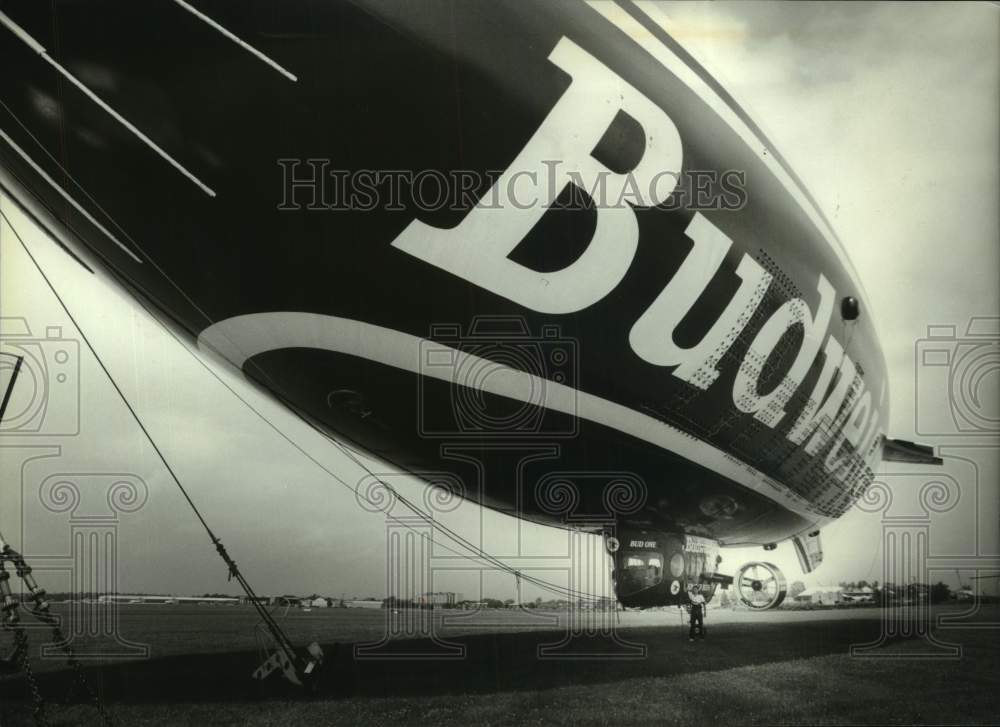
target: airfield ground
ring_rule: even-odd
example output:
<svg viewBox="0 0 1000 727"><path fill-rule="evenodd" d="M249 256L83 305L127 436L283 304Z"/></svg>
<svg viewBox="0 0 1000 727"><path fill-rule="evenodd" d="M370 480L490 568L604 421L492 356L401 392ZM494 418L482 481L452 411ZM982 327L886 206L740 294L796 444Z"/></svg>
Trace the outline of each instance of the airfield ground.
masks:
<svg viewBox="0 0 1000 727"><path fill-rule="evenodd" d="M496 725L518 724L595 725L728 723L733 724L997 724L1000 720L1000 630L986 626L1000 622L1000 609L990 606L956 625L934 630L938 641L961 645L960 658L919 658L932 648L923 640L899 640L872 649L868 658L849 655L851 646L879 640L882 611L865 609L753 613L711 610L708 617L708 640L691 644L677 610L622 614L613 639L604 634L582 636L566 643L566 613L499 611L482 613L437 612L433 627L439 641L412 638L378 645L386 630L386 612L348 609L278 612L278 618L296 643L321 642L329 656L314 697L304 698L277 683L254 689L247 676L258 663L253 611L245 607L122 605L119 630L124 638L150 646L150 658L125 662L112 660L87 662L88 680L100 688L111 712L121 725L365 725L369 724ZM37 648L47 633L35 631L33 661L51 725L100 724L90 705L65 703L73 679L62 660L40 659ZM32 724L24 679L10 677L0 682L0 725ZM353 645L366 642L373 646L368 659L355 660ZM953 606L934 609L935 617L960 611ZM406 635L407 621L393 622ZM91 642L77 642L83 653Z"/></svg>

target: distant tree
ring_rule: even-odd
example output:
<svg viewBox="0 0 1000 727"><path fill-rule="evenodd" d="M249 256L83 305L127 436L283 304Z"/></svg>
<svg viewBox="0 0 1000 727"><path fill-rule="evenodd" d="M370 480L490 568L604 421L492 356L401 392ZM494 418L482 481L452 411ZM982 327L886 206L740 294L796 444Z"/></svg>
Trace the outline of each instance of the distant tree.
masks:
<svg viewBox="0 0 1000 727"><path fill-rule="evenodd" d="M801 581L796 581L791 584L789 590L788 595L793 598L806 590L805 584Z"/></svg>
<svg viewBox="0 0 1000 727"><path fill-rule="evenodd" d="M484 598L483 602L487 608L504 608L504 602L498 599L492 598Z"/></svg>
<svg viewBox="0 0 1000 727"><path fill-rule="evenodd" d="M951 594L951 588L946 584L939 581L939 582L930 587L930 599L931 603L940 603L948 600Z"/></svg>
<svg viewBox="0 0 1000 727"><path fill-rule="evenodd" d="M382 600L383 608L389 609L412 608L415 606L414 601L407 599L402 599L392 596Z"/></svg>
<svg viewBox="0 0 1000 727"><path fill-rule="evenodd" d="M504 603L505 607L513 607L515 604L515 599L511 598L507 598L509 599L504 600Z"/></svg>
<svg viewBox="0 0 1000 727"><path fill-rule="evenodd" d="M880 603L888 603L896 599L896 583L885 583L878 591L878 597L875 599Z"/></svg>
<svg viewBox="0 0 1000 727"><path fill-rule="evenodd" d="M863 580L858 581L857 586L858 590L860 590L866 587L870 587L870 585L867 580L861 579Z"/></svg>

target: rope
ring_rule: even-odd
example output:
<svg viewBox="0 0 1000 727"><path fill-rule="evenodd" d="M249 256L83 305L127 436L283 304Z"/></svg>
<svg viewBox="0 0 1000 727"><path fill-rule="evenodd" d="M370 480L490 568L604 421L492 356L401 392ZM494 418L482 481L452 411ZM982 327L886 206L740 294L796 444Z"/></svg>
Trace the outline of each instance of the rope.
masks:
<svg viewBox="0 0 1000 727"><path fill-rule="evenodd" d="M79 334L125 406L151 446L203 527L216 550L228 567L230 580L235 578L250 599L256 611L273 632L277 642L287 650L289 658L298 666L300 660L288 638L277 623L259 602L257 596L220 540L211 529L177 475L160 449L139 415L115 380L78 322L61 296L13 225L4 216L15 237Z"/></svg>
<svg viewBox="0 0 1000 727"><path fill-rule="evenodd" d="M557 585L523 573L486 552L445 525L433 519L391 485L383 480L378 479L370 469L348 450L340 445L336 440L321 432L326 438L336 446L366 473L380 483L411 511L419 517L432 522L434 526L439 528L449 537L464 547L477 558L482 558L499 570L506 572L514 576L516 581L522 579L537 586L559 594L595 602L601 600L599 596L574 589Z"/></svg>
<svg viewBox="0 0 1000 727"><path fill-rule="evenodd" d="M59 625L57 619L48 612L48 603L34 610L28 609L38 620L50 626L52 633L53 642L66 653L66 660L74 672L75 684L79 684L83 689L88 702L96 709L103 723L107 725L116 724L97 693L91 688L81 665Z"/></svg>
<svg viewBox="0 0 1000 727"><path fill-rule="evenodd" d="M95 707L104 725L116 724L97 693L92 690L80 663L60 627L57 619L51 614L44 589L40 588L23 556L5 542L0 551L0 581L8 581L4 563L11 561L16 574L26 586L34 607L28 607L28 612L40 622L51 627L53 642L65 653L67 662L74 672L74 685L79 684L83 689L88 701ZM10 589L5 585L2 589L4 600L4 629L15 631L15 649L9 659L17 661L28 682L33 704L33 717L36 724L44 727L48 724L44 709L44 702L31 666L28 651L28 637L26 629L20 625L17 613L18 603L12 599Z"/></svg>
<svg viewBox="0 0 1000 727"><path fill-rule="evenodd" d="M26 629L19 625L16 615L5 614L3 631L14 631L14 645L11 653L3 658L5 665L11 665L14 671L20 670L25 676L28 685L32 703L32 711L33 721L40 727L47 725L47 721L44 711L45 705L28 657L28 637Z"/></svg>
<svg viewBox="0 0 1000 727"><path fill-rule="evenodd" d="M599 602L602 598L596 595L551 583L530 575L526 575L483 550L422 511L390 484L377 478L375 474L349 450L324 432L320 432L325 438L336 446L368 475L377 480L409 509L419 517L429 520L451 538L466 548L477 557L481 557L486 560L497 569L508 573L514 576L516 580L522 579L549 591L592 602Z"/></svg>
<svg viewBox="0 0 1000 727"><path fill-rule="evenodd" d="M499 570L514 574L516 570L466 540L420 509L388 483L378 477L362 462L355 456L351 448L333 438L310 422L303 419L311 428L336 447L368 475L375 479L416 515L426 521L430 522L473 554L463 553L439 542L435 545L457 556L480 565L479 559L486 560L487 564ZM170 328L164 325L157 314L140 299L136 299L138 303L160 327L168 335L186 351L210 375L265 424L301 454L329 476L335 482L354 494L356 489L341 477L329 469L274 424L218 375ZM603 597L568 588L522 573L522 578L547 591L562 596L595 602L603 601ZM414 532L428 542L435 544L431 538L411 525L386 512L386 518ZM279 394L272 392L275 397L288 404Z"/></svg>
<svg viewBox="0 0 1000 727"><path fill-rule="evenodd" d="M45 712L45 704L32 669L28 652L28 638L26 630L22 627L14 627L16 631L16 644L15 649L21 670L25 675L31 693L32 703L32 716L35 723L38 727L47 727L48 721Z"/></svg>
<svg viewBox="0 0 1000 727"><path fill-rule="evenodd" d="M126 395L119 386L70 310L26 244L8 220L15 237L55 297L144 435L205 530L220 556L230 569L230 578L236 578L251 599L262 619L272 627L278 641L294 652L288 639L266 609L258 603L256 595L204 518ZM435 526L474 555L473 559L443 545L447 551L471 560L481 558L497 569L516 576L517 571L456 533L442 523L434 522ZM369 475L377 480L402 503L419 517L433 522L432 518L411 502L390 484L380 479L347 448L324 432L312 427ZM279 430L256 409L217 376L185 344L181 344L191 355L246 406L296 448L342 485L353 492L354 488L330 471ZM592 602L603 601L601 596L556 584L522 573L523 579L541 589L570 598ZM165 327L157 316L140 300L139 305L176 341L180 342L174 332ZM412 526L386 513L388 518L417 532Z"/></svg>

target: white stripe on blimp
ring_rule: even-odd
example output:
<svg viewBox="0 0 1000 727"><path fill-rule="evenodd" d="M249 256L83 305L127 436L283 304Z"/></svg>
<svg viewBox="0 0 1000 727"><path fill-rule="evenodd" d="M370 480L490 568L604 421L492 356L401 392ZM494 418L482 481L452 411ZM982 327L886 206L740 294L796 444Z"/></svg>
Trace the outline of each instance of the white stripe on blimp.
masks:
<svg viewBox="0 0 1000 727"><path fill-rule="evenodd" d="M160 147L150 138L99 97L71 73L48 54L46 49L4 13L0 11L0 25L4 26L24 43L43 60L49 64L61 75L121 124L151 149L211 197L217 196L214 191Z"/></svg>
<svg viewBox="0 0 1000 727"><path fill-rule="evenodd" d="M232 41L293 82L297 82L297 76L287 70L275 61L248 43L244 41L219 23L195 8L183 0L173 0L176 4Z"/></svg>
<svg viewBox="0 0 1000 727"><path fill-rule="evenodd" d="M411 334L355 320L306 312L265 312L232 317L209 326L198 337L199 349L213 351L241 369L247 359L265 352L293 348L309 348L351 355L413 373L464 386L467 381L480 391L531 404L537 404L527 393L544 390L544 408L584 419L611 428L669 451L738 483L811 520L819 518L806 500L775 480L707 443L650 416L606 399ZM453 358L449 366L421 366L421 355L430 347ZM456 382L452 372L480 365L489 367L490 376L468 377Z"/></svg>
<svg viewBox="0 0 1000 727"><path fill-rule="evenodd" d="M835 252L861 295L867 296L859 277L843 246L832 229L787 170L772 154L768 154L766 145L732 108L697 73L623 8L615 3L602 0L588 0L588 5L606 20L623 32L700 98L747 144L804 211ZM676 40L676 33L672 32L669 19L657 5L647 0L634 0L633 4L654 23Z"/></svg>
<svg viewBox="0 0 1000 727"><path fill-rule="evenodd" d="M142 260L130 249L97 220L36 163L31 158L10 136L0 129L0 138L4 141L45 181L83 216L120 248L136 262L142 264Z"/></svg>

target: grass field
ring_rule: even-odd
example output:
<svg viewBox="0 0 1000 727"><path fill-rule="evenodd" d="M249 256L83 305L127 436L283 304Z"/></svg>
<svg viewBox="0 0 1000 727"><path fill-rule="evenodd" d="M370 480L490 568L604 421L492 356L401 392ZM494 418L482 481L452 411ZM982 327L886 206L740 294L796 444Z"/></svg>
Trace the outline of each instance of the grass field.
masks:
<svg viewBox="0 0 1000 727"><path fill-rule="evenodd" d="M176 725L545 724L568 725L686 724L723 720L735 724L995 724L1000 722L1000 631L979 627L1000 620L1000 608L985 609L959 628L935 631L938 640L961 645L960 658L926 660L927 642L903 639L875 648L868 659L849 655L850 646L878 640L882 614L878 609L762 613L709 611L707 641L689 643L677 611L625 613L616 627L617 640L604 633L583 634L567 642L567 614L498 611L482 615L438 611L432 624L437 639L403 638L378 644L389 627L400 637L421 635L405 611L388 626L386 612L358 610L292 611L279 619L297 645L318 640L329 656L314 697L304 698L279 683L255 686L247 677L258 661L252 609L230 606L134 606L121 607L119 632L129 640L150 646L150 658L130 661L98 660L87 663L88 679L99 688L119 723L130 725ZM52 725L97 724L96 712L88 705L64 703L72 681L63 661L39 658L36 648L33 661ZM0 725L31 724L23 678L0 680ZM353 644L369 643L364 659L356 659ZM83 654L93 643L78 642Z"/></svg>

